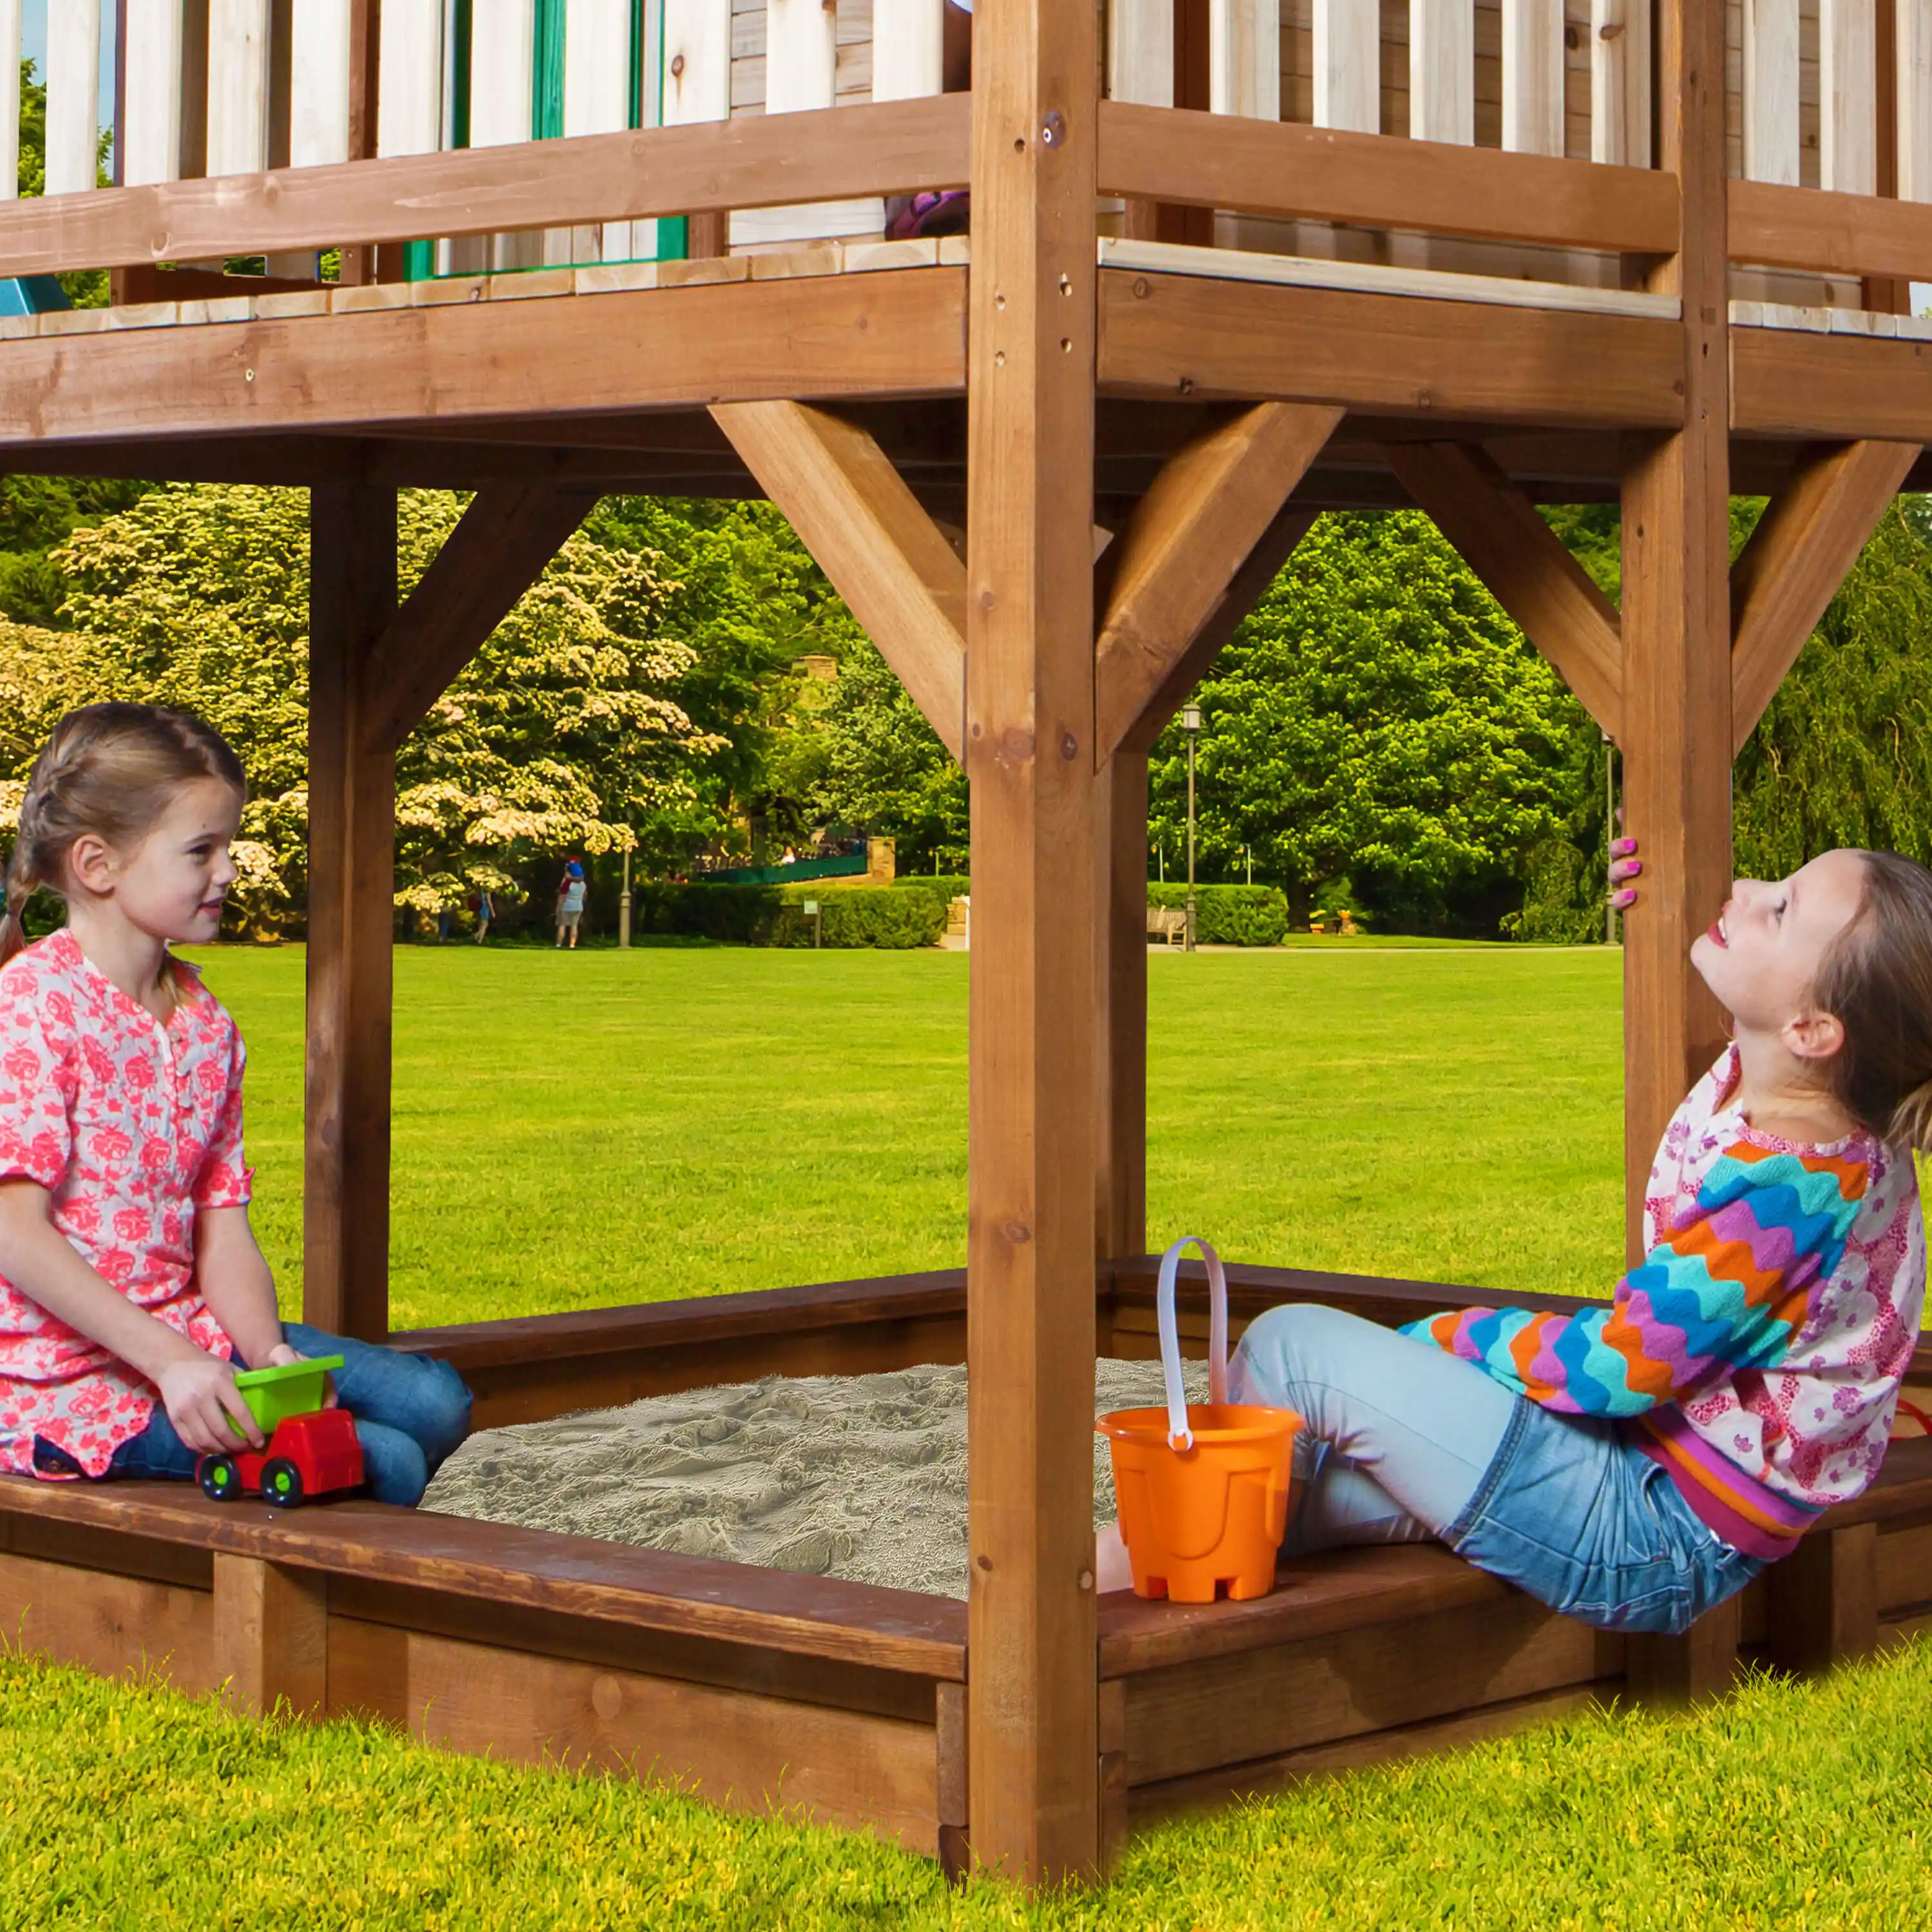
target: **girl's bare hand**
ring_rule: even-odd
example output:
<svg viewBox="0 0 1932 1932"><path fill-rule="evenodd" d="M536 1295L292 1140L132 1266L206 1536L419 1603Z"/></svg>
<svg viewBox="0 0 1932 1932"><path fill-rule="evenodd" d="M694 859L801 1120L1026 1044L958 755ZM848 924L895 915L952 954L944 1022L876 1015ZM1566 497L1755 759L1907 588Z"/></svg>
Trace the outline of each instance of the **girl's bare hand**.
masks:
<svg viewBox="0 0 1932 1932"><path fill-rule="evenodd" d="M1636 903L1638 892L1628 883L1642 874L1643 862L1636 856L1639 846L1636 838L1620 836L1611 841L1608 876L1610 888L1610 904L1618 910L1625 910ZM1616 817L1620 830L1623 822L1623 810L1618 807Z"/></svg>
<svg viewBox="0 0 1932 1932"><path fill-rule="evenodd" d="M290 1365L310 1359L285 1342L277 1345L270 1352L266 1366L275 1366ZM332 1376L325 1376L323 1407L332 1408L337 1406L338 1400Z"/></svg>
<svg viewBox="0 0 1932 1932"><path fill-rule="evenodd" d="M235 1382L235 1370L231 1364L198 1350L174 1361L162 1370L157 1383L169 1418L184 1445L201 1454L230 1454L244 1444L259 1450L266 1441Z"/></svg>

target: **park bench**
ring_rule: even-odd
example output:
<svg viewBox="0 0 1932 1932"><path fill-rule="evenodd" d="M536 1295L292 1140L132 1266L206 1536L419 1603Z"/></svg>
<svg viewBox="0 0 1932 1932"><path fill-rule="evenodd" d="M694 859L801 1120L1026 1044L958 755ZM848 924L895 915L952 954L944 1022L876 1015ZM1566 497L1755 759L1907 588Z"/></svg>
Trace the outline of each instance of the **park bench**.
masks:
<svg viewBox="0 0 1932 1932"><path fill-rule="evenodd" d="M1186 940L1187 916L1184 908L1162 907L1150 904L1147 907L1146 928L1149 936L1160 938L1170 945Z"/></svg>

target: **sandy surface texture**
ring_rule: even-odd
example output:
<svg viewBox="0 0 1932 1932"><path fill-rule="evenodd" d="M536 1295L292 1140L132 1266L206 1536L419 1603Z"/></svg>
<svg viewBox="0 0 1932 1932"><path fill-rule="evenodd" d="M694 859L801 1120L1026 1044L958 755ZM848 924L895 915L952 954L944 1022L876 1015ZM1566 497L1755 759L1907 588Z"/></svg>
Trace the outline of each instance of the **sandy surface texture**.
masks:
<svg viewBox="0 0 1932 1932"><path fill-rule="evenodd" d="M488 1431L474 1436L437 1472L422 1507L428 1510L963 1598L966 1594L966 1374L963 1366L922 1366L886 1373L845 1377L778 1378L647 1399L627 1406ZM1103 1360L1096 1366L1096 1413L1164 1400L1158 1363ZM1095 1436L1094 1487L1096 1524L1112 1521L1116 1509L1106 1441ZM1205 1364L1186 1364L1190 1400L1207 1400Z"/></svg>

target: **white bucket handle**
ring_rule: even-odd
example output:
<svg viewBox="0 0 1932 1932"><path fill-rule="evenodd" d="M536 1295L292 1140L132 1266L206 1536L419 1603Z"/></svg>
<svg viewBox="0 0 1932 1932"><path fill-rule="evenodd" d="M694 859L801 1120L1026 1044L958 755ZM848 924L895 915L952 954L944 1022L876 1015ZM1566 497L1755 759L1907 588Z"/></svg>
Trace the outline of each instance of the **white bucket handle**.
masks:
<svg viewBox="0 0 1932 1932"><path fill-rule="evenodd" d="M1168 1413L1169 1446L1177 1450L1191 1449L1193 1442L1181 1371L1175 1298L1178 1265L1184 1251L1190 1246L1198 1248L1205 1262L1210 1287L1210 1324L1209 1351L1210 1400L1216 1405L1227 1402L1228 1310L1226 1275L1217 1252L1205 1239L1192 1235L1180 1238L1165 1252L1160 1268L1157 1294L1157 1314Z"/></svg>

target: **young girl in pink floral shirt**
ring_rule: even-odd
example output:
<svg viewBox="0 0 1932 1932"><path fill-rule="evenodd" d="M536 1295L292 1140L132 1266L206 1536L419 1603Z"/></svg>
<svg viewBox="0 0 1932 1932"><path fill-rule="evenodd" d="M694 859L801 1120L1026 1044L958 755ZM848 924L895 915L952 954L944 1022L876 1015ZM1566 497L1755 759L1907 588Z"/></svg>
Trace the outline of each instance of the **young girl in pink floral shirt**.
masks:
<svg viewBox="0 0 1932 1932"><path fill-rule="evenodd" d="M467 1430L470 1396L448 1366L278 1322L272 1278L249 1228L242 1100L245 1053L232 1018L169 946L214 938L236 868L230 854L244 798L242 771L230 747L200 720L150 706L103 704L63 718L34 765L22 804L0 923L0 1472L58 1478L193 1477L199 1456L262 1442L234 1380L236 1369L340 1353L336 1393L355 1416L373 1495L411 1504ZM36 887L66 901L68 925L37 944L26 945L20 916Z"/></svg>

